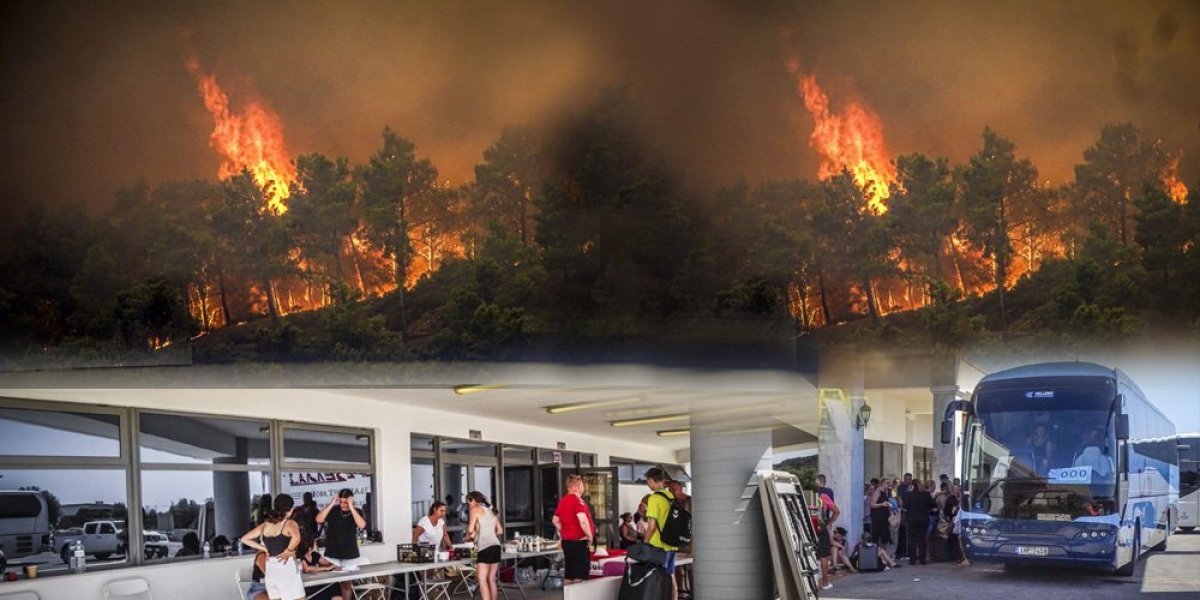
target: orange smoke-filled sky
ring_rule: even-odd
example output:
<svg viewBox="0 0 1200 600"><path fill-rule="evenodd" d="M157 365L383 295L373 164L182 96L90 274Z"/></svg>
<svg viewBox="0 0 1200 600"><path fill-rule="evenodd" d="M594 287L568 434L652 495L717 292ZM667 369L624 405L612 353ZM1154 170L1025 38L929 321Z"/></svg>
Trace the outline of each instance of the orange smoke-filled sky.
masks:
<svg viewBox="0 0 1200 600"><path fill-rule="evenodd" d="M644 136L690 184L706 188L734 181L814 177L820 160L808 145L812 124L785 63L790 52L829 89L834 105L852 93L881 118L890 155L918 151L961 162L978 147L985 124L1010 137L1053 183L1066 181L1104 123L1129 121L1183 154L1180 173L1190 188L1200 180L1200 4L1184 1L1025 3L955 2L682 2L350 2L8 2L0 17L3 68L0 72L0 200L5 208L72 200L100 208L110 202L116 188L138 181L215 177L221 158L208 146L212 125L185 65L185 36L236 102L253 93L280 116L291 153L323 152L361 162L377 148L385 124L412 140L453 184L469 181L481 154L507 124L548 122L564 111L586 109L606 85L629 82L648 113Z"/></svg>

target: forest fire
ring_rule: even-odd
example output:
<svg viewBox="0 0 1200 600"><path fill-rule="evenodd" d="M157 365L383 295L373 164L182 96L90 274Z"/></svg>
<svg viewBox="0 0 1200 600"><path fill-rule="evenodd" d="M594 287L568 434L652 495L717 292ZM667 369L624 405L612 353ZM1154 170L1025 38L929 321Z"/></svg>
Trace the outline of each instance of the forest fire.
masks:
<svg viewBox="0 0 1200 600"><path fill-rule="evenodd" d="M248 169L258 185L267 191L270 209L278 215L288 210L285 201L289 194L289 187L296 177L295 167L289 159L284 142L282 124L277 114L255 98L246 102L240 113L233 111L228 95L219 84L215 75L205 72L196 58L192 56L187 59L187 67L196 79L206 109L213 118L214 127L209 144L224 157L217 176L224 181Z"/></svg>
<svg viewBox="0 0 1200 600"><path fill-rule="evenodd" d="M1178 170L1179 157L1177 156L1168 163L1167 167L1162 175L1162 182L1167 193L1170 198L1177 203L1182 204L1187 203L1188 189L1184 183L1179 179Z"/></svg>
<svg viewBox="0 0 1200 600"><path fill-rule="evenodd" d="M868 191L870 208L880 215L888 209L885 201L890 195L889 186L895 179L895 168L888 159L880 120L873 112L859 102L851 99L840 112L833 111L828 94L817 82L815 76L801 73L797 62L791 61L788 66L793 75L799 78L799 90L804 99L805 107L814 119L814 128L810 138L810 145L823 156L818 173L819 180L827 180L848 169L858 184Z"/></svg>

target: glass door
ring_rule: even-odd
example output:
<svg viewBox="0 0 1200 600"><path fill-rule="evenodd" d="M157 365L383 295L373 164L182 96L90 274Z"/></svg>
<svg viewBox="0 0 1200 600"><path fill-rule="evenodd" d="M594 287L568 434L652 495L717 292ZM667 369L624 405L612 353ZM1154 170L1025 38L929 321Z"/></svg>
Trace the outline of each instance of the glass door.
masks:
<svg viewBox="0 0 1200 600"><path fill-rule="evenodd" d="M597 528L596 544L612 548L619 547L619 500L618 489L619 481L616 467L592 467L576 469L582 477L584 485L583 498L591 510Z"/></svg>

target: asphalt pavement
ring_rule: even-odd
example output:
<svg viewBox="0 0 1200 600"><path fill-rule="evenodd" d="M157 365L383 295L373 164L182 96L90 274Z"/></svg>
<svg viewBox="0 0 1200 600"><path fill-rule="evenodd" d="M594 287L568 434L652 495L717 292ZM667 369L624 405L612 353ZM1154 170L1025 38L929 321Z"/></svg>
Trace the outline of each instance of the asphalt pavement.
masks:
<svg viewBox="0 0 1200 600"><path fill-rule="evenodd" d="M1186 534L1177 533L1169 539L1167 551L1144 554L1133 576L1123 577L1093 570L1056 568L1006 568L998 564L977 563L969 566L950 564L932 564L925 566L904 566L885 572L834 576L832 589L821 592L820 598L907 600L928 600L932 598L969 598L973 600L1121 600L1133 598L1155 600L1200 600L1200 533Z"/></svg>

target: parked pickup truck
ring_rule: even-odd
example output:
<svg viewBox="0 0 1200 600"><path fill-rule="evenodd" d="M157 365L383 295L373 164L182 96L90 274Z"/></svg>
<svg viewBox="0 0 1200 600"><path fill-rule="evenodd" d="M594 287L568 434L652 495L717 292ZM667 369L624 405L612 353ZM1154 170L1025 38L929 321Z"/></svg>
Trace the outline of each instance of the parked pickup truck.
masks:
<svg viewBox="0 0 1200 600"><path fill-rule="evenodd" d="M55 533L54 538L55 547L65 563L69 563L73 543L80 540L83 544L85 553L100 560L106 560L110 555L124 553L125 541L123 531L123 525L113 521L92 521L84 524L82 528L73 528Z"/></svg>
<svg viewBox="0 0 1200 600"><path fill-rule="evenodd" d="M182 546L181 542L170 541L166 534L152 530L147 530L143 535L144 554L146 559L166 558L174 555Z"/></svg>

